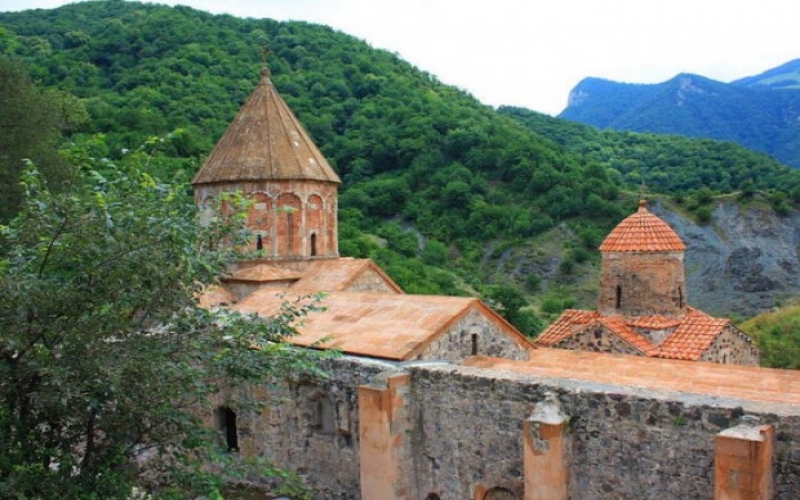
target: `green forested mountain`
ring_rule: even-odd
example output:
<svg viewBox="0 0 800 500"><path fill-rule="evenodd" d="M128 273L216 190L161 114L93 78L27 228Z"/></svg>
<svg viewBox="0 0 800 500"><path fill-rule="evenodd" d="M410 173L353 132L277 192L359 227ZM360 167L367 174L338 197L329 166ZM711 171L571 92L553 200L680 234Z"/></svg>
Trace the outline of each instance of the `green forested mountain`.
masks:
<svg viewBox="0 0 800 500"><path fill-rule="evenodd" d="M677 197L697 190L709 189L717 193L758 190L769 191L779 186L790 195L794 203L800 201L800 189L794 171L780 166L766 154L750 150L736 144L705 139L692 139L676 135L601 130L591 126L566 121L521 108L501 107L498 112L516 119L541 135L551 139L568 151L600 164L612 179L628 187L643 185L656 192L669 193ZM776 209L783 202L783 193L773 199Z"/></svg>
<svg viewBox="0 0 800 500"><path fill-rule="evenodd" d="M791 166L800 168L800 60L795 60L756 76L746 78L727 84L690 74L681 74L664 83L648 85L620 83L594 78L585 78L571 91L569 105L558 117L607 129L678 135L735 142L751 149L764 152Z"/></svg>
<svg viewBox="0 0 800 500"><path fill-rule="evenodd" d="M778 67L770 69L758 75L742 78L731 83L738 86L753 87L766 87L774 89L800 89L800 59L796 59Z"/></svg>
<svg viewBox="0 0 800 500"><path fill-rule="evenodd" d="M319 25L207 14L193 9L112 0L74 4L55 9L0 14L0 51L25 65L38 86L72 93L83 103L90 118L69 139L88 156L118 158L146 143L158 153L153 172L163 178L188 179L200 165L257 81L265 58L276 86L344 180L340 198L340 247L342 254L375 258L409 292L484 295L524 329L534 332L539 325L524 304L530 300L545 317L573 304L590 305L594 296L598 244L609 229L634 209L645 183L648 194L670 196L702 216L713 196L741 190L745 197L763 197L783 211L800 198L800 173L733 144L603 131L513 108L497 111L396 57L350 36Z"/></svg>

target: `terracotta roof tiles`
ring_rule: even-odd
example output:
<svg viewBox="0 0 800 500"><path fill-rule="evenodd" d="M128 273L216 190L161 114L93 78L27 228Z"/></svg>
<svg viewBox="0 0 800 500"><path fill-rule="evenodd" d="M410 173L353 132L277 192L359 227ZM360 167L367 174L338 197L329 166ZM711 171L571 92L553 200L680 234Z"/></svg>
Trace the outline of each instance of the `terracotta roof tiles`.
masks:
<svg viewBox="0 0 800 500"><path fill-rule="evenodd" d="M256 282L264 283L278 281L297 281L304 275L294 271L263 263L259 263L254 265L236 269L228 275L222 278L225 281Z"/></svg>
<svg viewBox="0 0 800 500"><path fill-rule="evenodd" d="M662 252L685 251L685 244L668 224L647 210L644 199L640 204L638 211L625 219L617 225L605 239L599 248L601 252Z"/></svg>
<svg viewBox="0 0 800 500"><path fill-rule="evenodd" d="M628 317L620 316L606 316L594 311L578 310L567 310L536 339L535 344L555 347L568 338L594 325L599 324L649 357L690 360L698 360L731 321L727 319L715 318L688 306L685 314L679 318L668 318L661 316ZM633 328L646 328L664 330L672 330L660 345L654 345L645 337L637 333Z"/></svg>
<svg viewBox="0 0 800 500"><path fill-rule="evenodd" d="M470 358L464 364L468 366L503 371L529 377L547 377L571 379L604 384L617 384L628 389L638 387L687 393L774 403L776 410L783 411L800 409L800 371L775 369L677 360L651 359L641 357L555 349L539 349L530 353L530 359L526 361L517 361L479 356Z"/></svg>
<svg viewBox="0 0 800 500"><path fill-rule="evenodd" d="M644 354L650 356L654 354L657 348L645 338L638 334L626 324L625 318L618 316L612 316L608 317L600 317L599 322L605 326L623 340Z"/></svg>
<svg viewBox="0 0 800 500"><path fill-rule="evenodd" d="M715 318L693 308L687 308L687 312L681 323L676 329L659 347L659 357L675 359L698 360L704 352L722 332L723 328L731 322L727 319L721 318Z"/></svg>
<svg viewBox="0 0 800 500"><path fill-rule="evenodd" d="M486 314L495 315L475 298L394 294L382 294L363 292L329 292L322 299L320 304L328 310L309 314L298 327L299 335L286 339L297 345L339 349L349 354L396 360L408 360L440 333L444 332L453 322L474 308L481 308ZM277 313L285 299L291 301L302 295L295 293L280 293L273 290L262 289L255 292L232 308L241 312L269 316ZM532 348L529 342L508 326L509 334L527 348Z"/></svg>
<svg viewBox="0 0 800 500"><path fill-rule="evenodd" d="M365 272L372 271L382 278L388 287L398 293L404 293L402 289L376 264L370 259L339 258L313 261L305 271L301 279L292 285L292 289L301 290L328 291L345 291Z"/></svg>
<svg viewBox="0 0 800 500"><path fill-rule="evenodd" d="M601 316L598 312L584 310L566 309L559 318L545 329L535 340L536 343L549 346L554 345L570 337L585 327L597 321Z"/></svg>
<svg viewBox="0 0 800 500"><path fill-rule="evenodd" d="M199 307L207 309L217 307L230 305L236 302L236 297L227 289L217 284L213 284L205 288L197 297Z"/></svg>

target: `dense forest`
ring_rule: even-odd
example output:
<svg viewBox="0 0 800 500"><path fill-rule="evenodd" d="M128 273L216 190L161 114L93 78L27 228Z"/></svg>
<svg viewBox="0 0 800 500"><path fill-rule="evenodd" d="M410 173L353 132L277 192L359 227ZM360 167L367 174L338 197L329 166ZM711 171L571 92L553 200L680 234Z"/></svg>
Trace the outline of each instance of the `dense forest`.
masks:
<svg viewBox="0 0 800 500"><path fill-rule="evenodd" d="M276 86L344 181L340 195L340 250L343 255L374 258L409 293L480 294L525 332L533 334L567 306L591 306L596 288L597 247L604 235L636 206L640 196L660 197L682 205L702 222L707 219L715 196L734 193L744 201L756 199L770 203L777 211L788 211L800 201L800 172L734 144L669 136L603 131L515 108L493 109L391 54L327 27L305 23L217 16L192 9L113 0L68 5L57 9L0 14L0 52L25 66L37 88L74 97L83 108L71 111L66 133L72 150L86 157L116 160L145 146L156 156L151 174L163 179L186 182L201 164L257 81L261 65L268 65Z"/></svg>

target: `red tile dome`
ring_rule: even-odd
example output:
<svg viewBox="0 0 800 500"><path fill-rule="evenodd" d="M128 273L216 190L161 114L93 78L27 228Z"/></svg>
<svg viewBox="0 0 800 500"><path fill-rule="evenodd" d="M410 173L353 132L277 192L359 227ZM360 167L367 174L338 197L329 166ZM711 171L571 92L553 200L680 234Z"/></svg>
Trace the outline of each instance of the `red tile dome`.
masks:
<svg viewBox="0 0 800 500"><path fill-rule="evenodd" d="M602 252L664 252L685 251L685 244L670 226L662 220L647 210L646 201L642 200L637 212L628 217L618 224L605 239L598 249Z"/></svg>

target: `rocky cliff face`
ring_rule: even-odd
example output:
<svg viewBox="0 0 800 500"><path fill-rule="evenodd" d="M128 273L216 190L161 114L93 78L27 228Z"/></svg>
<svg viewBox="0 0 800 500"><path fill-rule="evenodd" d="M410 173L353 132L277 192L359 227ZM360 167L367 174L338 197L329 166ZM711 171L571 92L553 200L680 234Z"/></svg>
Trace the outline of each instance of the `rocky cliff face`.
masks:
<svg viewBox="0 0 800 500"><path fill-rule="evenodd" d="M800 294L800 258L797 253L800 242L800 213L796 211L786 216L779 216L769 208L752 206L744 207L733 201L721 202L714 210L709 225L700 226L659 203L652 203L651 211L671 225L687 245L685 260L688 289L688 302L708 313L721 316L735 315L748 317L773 307L782 300Z"/></svg>

